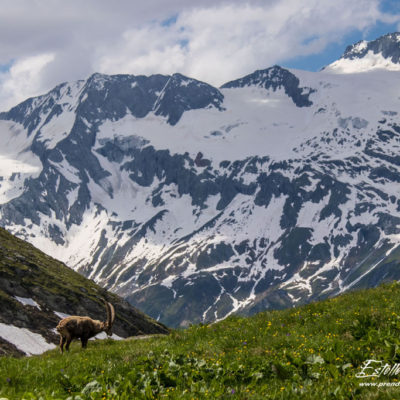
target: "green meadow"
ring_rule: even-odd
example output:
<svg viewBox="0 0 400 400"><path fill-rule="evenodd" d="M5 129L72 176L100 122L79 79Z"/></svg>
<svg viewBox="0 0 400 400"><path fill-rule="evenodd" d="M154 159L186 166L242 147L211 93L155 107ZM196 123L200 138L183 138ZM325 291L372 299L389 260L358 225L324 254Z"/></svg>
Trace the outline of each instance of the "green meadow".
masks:
<svg viewBox="0 0 400 400"><path fill-rule="evenodd" d="M79 342L74 342L69 354L61 355L58 349L37 356L22 358L0 357L0 399L7 399L204 399L400 399L400 345L400 283L389 283L374 289L356 291L331 299L288 310L263 312L251 317L233 316L214 324L193 326L184 330L173 330L169 336L155 336L139 339L90 341L87 350L81 350ZM373 360L367 369L366 360Z"/></svg>

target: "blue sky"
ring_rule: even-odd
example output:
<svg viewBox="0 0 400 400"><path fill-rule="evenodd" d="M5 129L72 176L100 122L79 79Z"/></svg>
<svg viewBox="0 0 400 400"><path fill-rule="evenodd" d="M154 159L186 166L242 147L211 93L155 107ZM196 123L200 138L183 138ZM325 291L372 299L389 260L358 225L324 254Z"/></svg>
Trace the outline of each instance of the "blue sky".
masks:
<svg viewBox="0 0 400 400"><path fill-rule="evenodd" d="M316 54L308 56L299 56L287 61L282 62L282 66L288 68L292 68L311 71L319 71L325 66L330 64L341 57L347 46L362 40L372 41L386 34L396 32L400 30L397 23L391 24L377 23L376 26L371 27L368 31L363 32L356 30L346 35L341 39L326 46L324 50ZM394 10L399 9L400 5L395 5L390 9Z"/></svg>
<svg viewBox="0 0 400 400"><path fill-rule="evenodd" d="M309 56L300 56L282 63L284 67L314 71L318 71L323 67L331 63L340 58L347 46L362 40L370 41L389 33L400 31L399 20L392 23L384 23L378 20L375 24L371 24L367 29L363 30L355 29L344 35L341 39L331 43L322 51ZM400 15L400 0L385 0L380 2L379 3L379 9L383 12L392 15Z"/></svg>
<svg viewBox="0 0 400 400"><path fill-rule="evenodd" d="M345 0L149 0L142 2L136 0L68 0L2 0L0 11L0 110L4 110L29 97L44 93L62 82L83 79L95 72L110 74L124 73L149 75L154 73L171 74L177 72L218 86L228 81L276 64L286 67L316 71L339 58L348 45L363 39L372 40L387 33L400 30L400 0L359 0L352 2Z"/></svg>

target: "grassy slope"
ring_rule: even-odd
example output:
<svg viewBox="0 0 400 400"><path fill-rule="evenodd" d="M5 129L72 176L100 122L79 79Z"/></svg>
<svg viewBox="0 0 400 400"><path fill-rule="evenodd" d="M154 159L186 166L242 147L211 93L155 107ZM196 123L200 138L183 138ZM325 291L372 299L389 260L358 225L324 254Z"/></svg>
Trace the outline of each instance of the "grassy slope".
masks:
<svg viewBox="0 0 400 400"><path fill-rule="evenodd" d="M17 326L21 328L27 328L46 337L49 341L58 342L58 335L52 332L60 319L52 311L59 311L67 314L80 315L89 315L94 318L105 319L105 311L102 298L114 304L116 311L116 321L114 327L114 332L123 337L144 333L167 333L167 328L128 304L125 300L109 292L39 250L30 244L13 236L4 229L0 228L0 322ZM16 300L14 296L32 298L40 305L41 310L28 306L26 307ZM9 353L19 354L4 345L0 338L0 354Z"/></svg>
<svg viewBox="0 0 400 400"><path fill-rule="evenodd" d="M387 362L392 365L400 361L400 283L391 283L378 288L349 293L336 298L288 310L261 313L249 318L233 317L212 325L193 326L186 330L173 331L170 336L158 336L142 340L134 339L121 342L107 341L91 343L85 352L75 343L70 354L61 356L57 351L51 351L41 356L20 359L0 358L0 397L12 399L29 398L58 399L150 399L154 398L191 399L317 399L346 399L350 398L377 399L400 398L400 387L360 387L359 382L396 382L400 376L378 378L377 380L355 378L363 362L370 358Z"/></svg>

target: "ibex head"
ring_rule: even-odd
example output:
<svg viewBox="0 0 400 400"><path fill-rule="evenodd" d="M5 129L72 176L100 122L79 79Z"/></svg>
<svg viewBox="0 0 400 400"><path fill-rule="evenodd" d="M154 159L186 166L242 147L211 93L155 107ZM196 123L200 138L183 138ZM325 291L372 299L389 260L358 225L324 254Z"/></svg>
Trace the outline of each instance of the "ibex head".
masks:
<svg viewBox="0 0 400 400"><path fill-rule="evenodd" d="M107 320L103 322L84 316L70 316L65 318L60 321L56 328L60 335L60 348L63 353L63 347L65 343L67 352L69 350L69 346L72 340L77 338L81 339L82 347L85 348L89 339L94 336L103 331L110 337L112 334L112 329L115 318L115 311L113 305L110 303L105 301L105 305L107 313Z"/></svg>

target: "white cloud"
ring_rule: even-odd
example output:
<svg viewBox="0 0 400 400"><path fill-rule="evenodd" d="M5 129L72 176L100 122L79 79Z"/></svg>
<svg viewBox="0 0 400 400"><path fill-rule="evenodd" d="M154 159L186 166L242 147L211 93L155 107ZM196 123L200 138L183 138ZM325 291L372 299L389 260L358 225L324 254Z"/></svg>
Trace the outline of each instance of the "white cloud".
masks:
<svg viewBox="0 0 400 400"><path fill-rule="evenodd" d="M0 110L28 96L47 91L60 82L84 78L94 72L143 74L179 72L218 85L258 69L280 63L300 55L315 54L321 51L330 43L339 41L347 34L355 30L366 31L378 22L395 23L400 20L398 15L385 14L378 8L384 0L359 0L355 3L344 0L249 0L245 2L237 0L204 0L200 3L193 0L150 0L138 4L129 0L93 0L79 1L43 0L39 3L28 0L2 0L6 3L0 10L0 66L15 60L9 72L0 74ZM30 63L31 67L22 72L17 70ZM18 76L24 77L20 82Z"/></svg>
<svg viewBox="0 0 400 400"><path fill-rule="evenodd" d="M102 52L97 63L99 69L105 73L114 73L121 72L137 74L158 72L171 73L178 71L190 76L218 85L259 68L264 68L300 55L305 55L320 52L330 43L339 40L346 34L356 29L362 31L374 25L377 21L392 22L399 17L386 15L379 11L379 2L372 0L361 0L350 3L346 0L323 1L313 0L302 2L295 0L282 0L265 4L233 4L187 10L178 15L175 23L167 27L154 23L141 29L133 29L125 33L121 42L110 50Z"/></svg>
<svg viewBox="0 0 400 400"><path fill-rule="evenodd" d="M129 73L138 74L167 73L176 72L180 70L184 67L187 55L183 46L181 45L180 34L175 26L164 26L157 23L153 23L143 28L127 31L122 36L121 41L111 48L101 45L97 52L97 58L94 63L100 72L107 73Z"/></svg>
<svg viewBox="0 0 400 400"><path fill-rule="evenodd" d="M0 74L0 101L3 109L6 109L29 97L36 95L43 89L42 74L43 71L47 65L54 61L55 58L55 54L41 54L41 55L23 58L14 63L11 68L7 72Z"/></svg>

